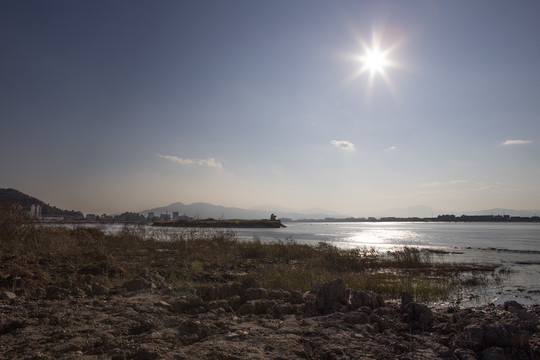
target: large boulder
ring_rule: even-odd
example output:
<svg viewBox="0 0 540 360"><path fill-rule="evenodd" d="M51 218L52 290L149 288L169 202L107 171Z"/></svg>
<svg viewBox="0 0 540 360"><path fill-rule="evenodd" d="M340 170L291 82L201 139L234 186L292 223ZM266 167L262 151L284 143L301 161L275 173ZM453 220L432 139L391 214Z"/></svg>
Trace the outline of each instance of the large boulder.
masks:
<svg viewBox="0 0 540 360"><path fill-rule="evenodd" d="M364 306L369 308L374 309L384 306L384 301L382 297L378 294L368 291L358 290L354 290L350 292L348 302L348 306L349 310L354 310Z"/></svg>
<svg viewBox="0 0 540 360"><path fill-rule="evenodd" d="M488 348L495 347L525 349L529 349L529 335L524 331L512 325L497 323L487 325L471 324L466 327L460 337L458 344L464 347L477 351L481 351Z"/></svg>
<svg viewBox="0 0 540 360"><path fill-rule="evenodd" d="M412 302L406 304L403 308L402 313L402 321L408 323L410 328L413 330L425 331L429 329L433 323L433 314L431 310L426 305Z"/></svg>
<svg viewBox="0 0 540 360"><path fill-rule="evenodd" d="M349 292L346 288L342 279L337 279L322 284L320 283L315 284L305 295L306 305L306 310L305 312L307 316L323 315L332 313L337 311L347 304Z"/></svg>

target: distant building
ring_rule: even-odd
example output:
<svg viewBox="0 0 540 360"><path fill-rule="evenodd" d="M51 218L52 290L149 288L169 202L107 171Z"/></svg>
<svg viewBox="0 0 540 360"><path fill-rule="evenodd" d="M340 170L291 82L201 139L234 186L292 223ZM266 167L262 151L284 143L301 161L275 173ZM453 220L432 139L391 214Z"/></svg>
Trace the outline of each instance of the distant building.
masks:
<svg viewBox="0 0 540 360"><path fill-rule="evenodd" d="M179 212L173 212L172 215L173 220L178 220L179 218Z"/></svg>
<svg viewBox="0 0 540 360"><path fill-rule="evenodd" d="M111 215L103 214L100 216L100 220L105 221L111 221L113 220L113 216Z"/></svg>
<svg viewBox="0 0 540 360"><path fill-rule="evenodd" d="M159 219L162 221L166 221L171 220L171 218L170 214L161 214Z"/></svg>
<svg viewBox="0 0 540 360"><path fill-rule="evenodd" d="M30 208L30 210L29 214L31 219L35 219L38 220L42 218L42 213L41 207L39 204L37 205L32 204Z"/></svg>
<svg viewBox="0 0 540 360"><path fill-rule="evenodd" d="M154 212L148 212L147 219L149 220L153 220L155 216Z"/></svg>
<svg viewBox="0 0 540 360"><path fill-rule="evenodd" d="M95 214L87 214L85 218L87 222L88 221L96 221L97 217Z"/></svg>

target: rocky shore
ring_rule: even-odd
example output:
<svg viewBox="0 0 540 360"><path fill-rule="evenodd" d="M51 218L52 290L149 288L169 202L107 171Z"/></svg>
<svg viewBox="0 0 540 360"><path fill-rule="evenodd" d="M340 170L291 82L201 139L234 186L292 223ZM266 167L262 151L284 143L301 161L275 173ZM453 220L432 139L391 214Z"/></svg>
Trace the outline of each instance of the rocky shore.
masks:
<svg viewBox="0 0 540 360"><path fill-rule="evenodd" d="M457 307L434 309L414 301L410 294L404 293L401 300L389 301L374 293L357 289L348 289L340 279L317 284L306 292L263 289L253 278L173 289L156 271L146 270L119 285L108 286L102 277L103 269L96 268L79 269L73 280L59 281L32 288L18 287L13 278L15 291L0 290L0 358L12 359L228 359L535 359L540 358L540 337L538 329L539 305L524 307L512 300L503 305L461 309Z"/></svg>

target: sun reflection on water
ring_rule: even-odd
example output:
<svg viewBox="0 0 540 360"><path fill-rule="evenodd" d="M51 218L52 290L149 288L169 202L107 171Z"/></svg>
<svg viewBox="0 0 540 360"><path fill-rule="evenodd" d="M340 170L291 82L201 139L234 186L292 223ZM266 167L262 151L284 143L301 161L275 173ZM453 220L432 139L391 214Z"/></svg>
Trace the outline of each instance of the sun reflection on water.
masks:
<svg viewBox="0 0 540 360"><path fill-rule="evenodd" d="M418 245L418 237L416 233L410 230L388 229L365 229L354 233L347 237L347 241L354 247L359 247L364 246L371 247L375 247L380 250L386 250L395 247L396 243L407 245Z"/></svg>

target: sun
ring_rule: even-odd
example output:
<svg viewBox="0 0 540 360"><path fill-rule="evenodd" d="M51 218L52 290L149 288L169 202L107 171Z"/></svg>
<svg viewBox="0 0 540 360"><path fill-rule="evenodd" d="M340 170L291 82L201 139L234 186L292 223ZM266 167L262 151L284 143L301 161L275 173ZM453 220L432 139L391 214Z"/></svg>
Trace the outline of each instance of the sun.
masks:
<svg viewBox="0 0 540 360"><path fill-rule="evenodd" d="M366 54L360 57L360 60L363 64L363 70L368 70L371 74L378 73L383 74L385 69L390 63L387 57L387 52L382 51L378 48L366 49Z"/></svg>
<svg viewBox="0 0 540 360"><path fill-rule="evenodd" d="M394 69L403 69L404 65L396 59L402 53L401 49L405 42L404 36L400 33L394 33L390 30L378 31L373 30L370 41L359 35L355 35L357 41L359 46L358 52L347 54L347 59L353 61L356 65L356 69L347 77L346 81L351 82L358 79L362 79L361 83L365 83L366 87L366 99L369 100L373 94L377 83L382 81L390 91L391 93L395 94L395 88L391 78Z"/></svg>

